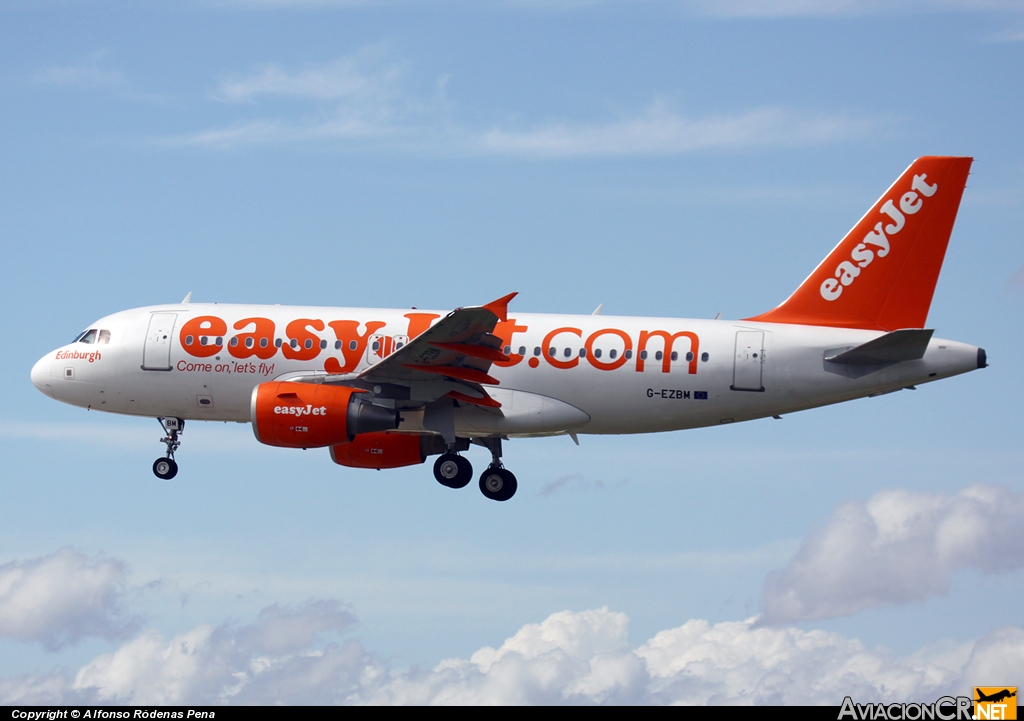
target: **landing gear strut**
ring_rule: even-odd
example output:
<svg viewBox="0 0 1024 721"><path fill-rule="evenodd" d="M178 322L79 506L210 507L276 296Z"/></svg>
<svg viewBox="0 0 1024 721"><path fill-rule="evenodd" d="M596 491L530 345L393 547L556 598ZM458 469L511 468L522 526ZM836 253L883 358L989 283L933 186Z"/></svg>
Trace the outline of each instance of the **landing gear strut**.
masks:
<svg viewBox="0 0 1024 721"><path fill-rule="evenodd" d="M161 441L165 444L167 449L165 457L159 458L153 463L153 472L159 478L166 480L174 478L178 471L178 467L173 457L175 452L180 445L179 433L183 432L184 420L179 418L157 418L166 435Z"/></svg>
<svg viewBox="0 0 1024 721"><path fill-rule="evenodd" d="M501 447L501 437L489 438L474 439L475 442L488 448L492 454L492 462L480 477L479 484L480 489L484 496L494 501L506 501L513 497L517 489L517 481L515 475L504 468L500 460L502 454Z"/></svg>

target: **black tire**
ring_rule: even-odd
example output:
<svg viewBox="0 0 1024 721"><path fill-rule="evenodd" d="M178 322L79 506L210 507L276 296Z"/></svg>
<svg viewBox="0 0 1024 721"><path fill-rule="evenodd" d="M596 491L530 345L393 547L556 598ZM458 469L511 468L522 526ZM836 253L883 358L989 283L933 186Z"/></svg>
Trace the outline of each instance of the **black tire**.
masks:
<svg viewBox="0 0 1024 721"><path fill-rule="evenodd" d="M501 468L490 467L480 476L479 487L484 496L494 501L506 501L512 498L516 492L518 483L515 476L508 470Z"/></svg>
<svg viewBox="0 0 1024 721"><path fill-rule="evenodd" d="M178 467L175 461L169 458L158 458L153 465L153 473L159 478L163 480L169 480L174 478L178 471Z"/></svg>
<svg viewBox="0 0 1024 721"><path fill-rule="evenodd" d="M471 463L464 457L450 453L445 453L436 460L433 469L435 478L438 482L447 487L457 489L465 487L472 479L473 471Z"/></svg>

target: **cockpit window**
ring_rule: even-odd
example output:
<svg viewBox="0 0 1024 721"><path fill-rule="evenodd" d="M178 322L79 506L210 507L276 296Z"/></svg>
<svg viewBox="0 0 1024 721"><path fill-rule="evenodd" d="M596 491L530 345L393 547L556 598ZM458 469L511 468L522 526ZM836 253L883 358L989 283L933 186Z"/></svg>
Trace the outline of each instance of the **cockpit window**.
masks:
<svg viewBox="0 0 1024 721"><path fill-rule="evenodd" d="M98 337L97 344L109 344L111 335L110 331L105 329L100 329Z"/></svg>
<svg viewBox="0 0 1024 721"><path fill-rule="evenodd" d="M95 329L89 329L80 336L79 337L76 342L88 344L92 344L96 342L97 330Z"/></svg>

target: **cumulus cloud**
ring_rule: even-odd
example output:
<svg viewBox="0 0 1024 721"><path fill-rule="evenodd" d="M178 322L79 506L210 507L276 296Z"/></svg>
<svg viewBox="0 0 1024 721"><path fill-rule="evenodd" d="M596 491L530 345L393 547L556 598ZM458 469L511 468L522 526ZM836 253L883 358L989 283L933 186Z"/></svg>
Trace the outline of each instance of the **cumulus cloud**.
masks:
<svg viewBox="0 0 1024 721"><path fill-rule="evenodd" d="M124 638L134 629L135 621L126 615L123 604L126 582L126 569L122 563L113 559L91 558L69 546L47 556L0 565L0 636L26 641L39 641L46 649L55 650L88 637L99 637L112 640Z"/></svg>
<svg viewBox="0 0 1024 721"><path fill-rule="evenodd" d="M313 601L297 609L274 606L262 610L254 624L240 627L201 625L166 642L156 630L147 630L112 653L97 657L78 671L68 693L105 702L136 704L247 702L269 703L288 699L304 703L337 702L344 698L346 672L356 667L365 670L371 665L355 643L342 648L332 644L321 650L313 644L325 633L347 630L356 619L339 601Z"/></svg>
<svg viewBox="0 0 1024 721"><path fill-rule="evenodd" d="M1024 496L998 486L976 484L953 495L895 490L880 492L866 502L852 502L839 507L825 526L810 535L786 569L768 575L763 590L763 623L781 623L830 618L854 613L868 608L923 599L947 591L952 573L969 568L985 573L1007 572L1024 566Z"/></svg>
<svg viewBox="0 0 1024 721"><path fill-rule="evenodd" d="M321 633L349 629L352 616L335 602L321 601L296 609L267 609L253 625L239 628L200 626L165 641L156 631L146 631L117 649L86 664L71 680L57 675L0 680L0 703L91 702L145 704L271 703L474 704L741 704L837 704L846 694L863 701L926 700L994 678L1016 677L1024 673L1024 630L1013 627L995 630L974 642L899 658L835 633L756 626L752 620L714 624L698 619L660 633L636 648L628 642L628 617L608 609L555 613L539 624L527 624L497 648L483 647L466 659L447 659L430 669L393 669L354 641L316 645Z"/></svg>

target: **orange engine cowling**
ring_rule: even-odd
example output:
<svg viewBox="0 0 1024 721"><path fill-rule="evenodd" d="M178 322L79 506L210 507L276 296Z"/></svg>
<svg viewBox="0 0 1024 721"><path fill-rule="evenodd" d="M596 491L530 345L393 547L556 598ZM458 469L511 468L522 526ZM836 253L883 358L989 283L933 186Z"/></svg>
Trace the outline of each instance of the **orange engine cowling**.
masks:
<svg viewBox="0 0 1024 721"><path fill-rule="evenodd" d="M281 381L259 384L253 391L251 403L251 420L254 433L260 442L272 446L299 448L322 447L348 443L357 434L394 429L398 424L398 415L396 411L371 404L360 399L362 392L357 389L341 386Z"/></svg>
<svg viewBox="0 0 1024 721"><path fill-rule="evenodd" d="M349 443L331 446L331 459L338 464L349 467L376 469L395 468L423 463L428 454L422 436L413 434L391 434L379 432L358 435Z"/></svg>

